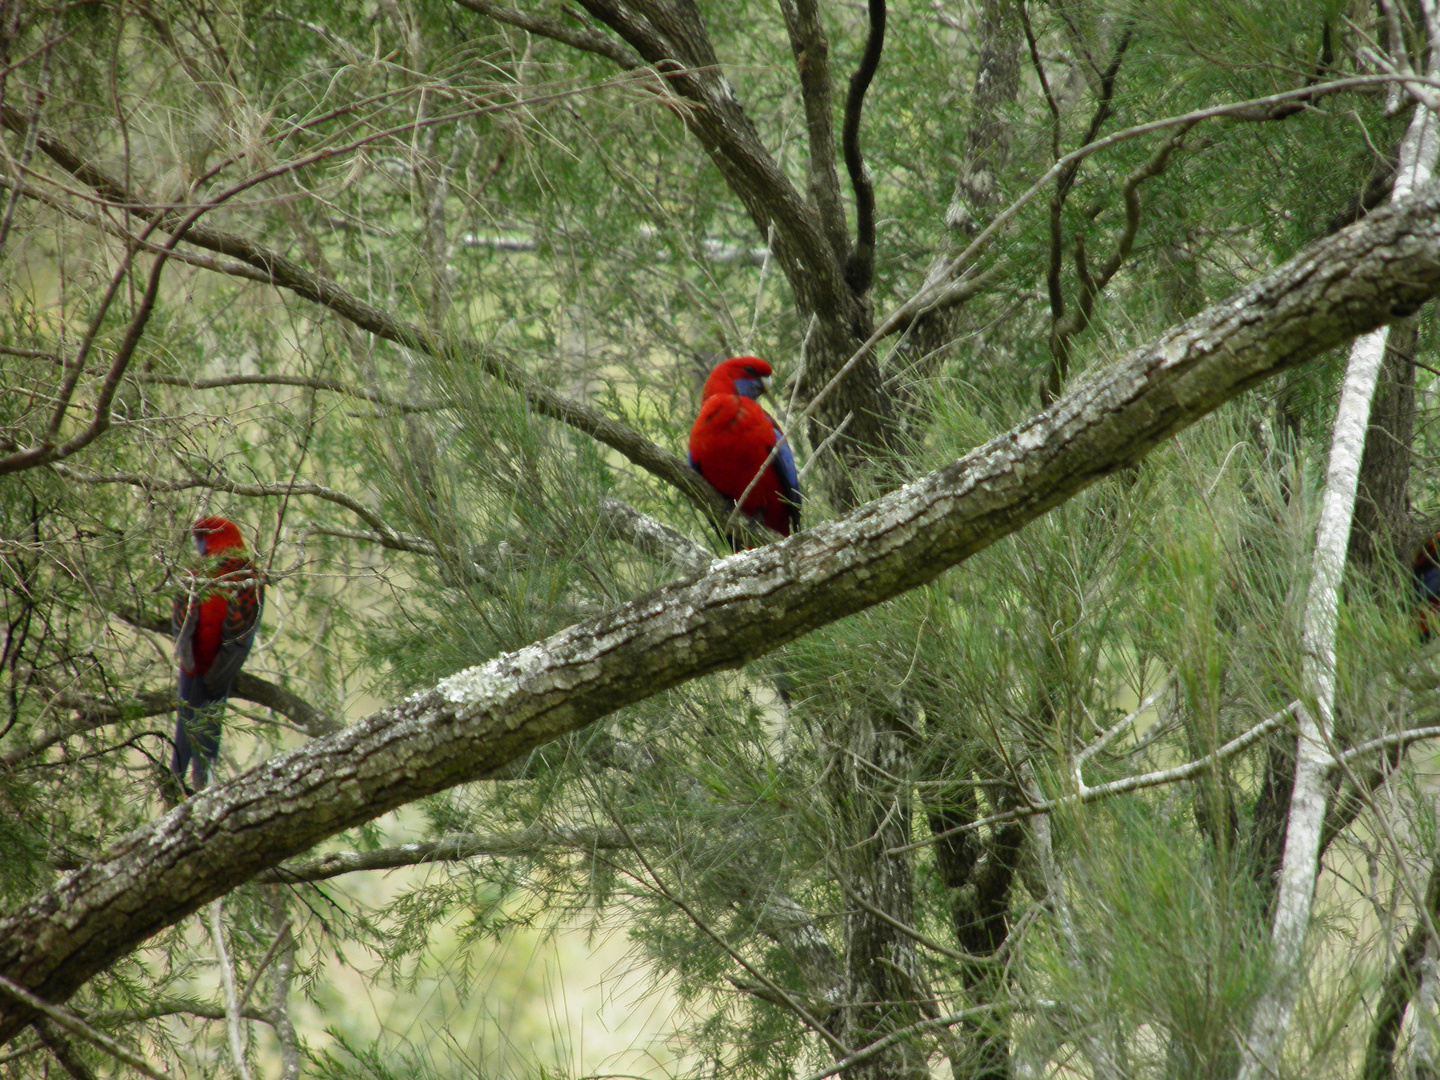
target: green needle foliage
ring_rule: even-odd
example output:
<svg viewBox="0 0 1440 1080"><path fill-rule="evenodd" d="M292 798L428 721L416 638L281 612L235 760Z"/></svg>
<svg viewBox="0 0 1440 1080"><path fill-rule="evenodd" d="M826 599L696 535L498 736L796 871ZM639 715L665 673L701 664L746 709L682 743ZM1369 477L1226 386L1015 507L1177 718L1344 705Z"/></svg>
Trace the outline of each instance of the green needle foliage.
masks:
<svg viewBox="0 0 1440 1080"><path fill-rule="evenodd" d="M654 447L682 462L704 375L720 358L753 353L777 366L772 400L803 466L807 527L959 459L1091 375L1385 202L1415 98L1381 74L1427 63L1420 8L1230 0L1149 3L895 0L858 132L877 207L874 281L857 295L843 283L858 203L839 145L848 81L866 45L868 8L835 3L302 3L0 4L0 898L9 912L167 810L175 690L169 606L191 563L186 527L212 512L237 520L269 582L262 631L224 717L220 782L475 665L614 608L729 553ZM223 898L224 952L243 1007L228 999L206 909L83 986L64 1006L169 1074L394 1078L623 1075L790 1079L848 1063L843 1077L1233 1077L1256 1003L1278 977L1269 942L1293 765L1315 526L1344 358L1333 354L1267 382L1093 487L931 582L750 663L670 688L467 785L368 822ZM1434 1071L1437 880L1432 743L1405 739L1440 716L1435 645L1421 643L1409 566L1440 523L1433 316L1427 308L1397 329L1371 426L1339 623L1335 750L1361 749L1333 774L1314 917L1281 1076L1383 1078ZM969 259L965 290L887 332L856 371L801 417L853 351L1068 153L1118 131L1284 93L1292 96L1123 138L1052 176ZM8 1076L118 1074L105 1050L41 1024L0 1050ZM674 531L657 546L636 541L627 511Z"/></svg>

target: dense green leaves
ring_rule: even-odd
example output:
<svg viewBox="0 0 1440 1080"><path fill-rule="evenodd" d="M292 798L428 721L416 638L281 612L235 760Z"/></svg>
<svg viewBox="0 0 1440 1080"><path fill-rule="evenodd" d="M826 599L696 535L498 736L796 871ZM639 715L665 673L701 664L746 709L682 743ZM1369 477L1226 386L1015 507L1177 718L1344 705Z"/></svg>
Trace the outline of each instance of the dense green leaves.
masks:
<svg viewBox="0 0 1440 1080"><path fill-rule="evenodd" d="M1382 82L1120 140L1050 183L971 259L977 290L878 342L877 364L841 438L804 394L1056 161L1088 141L1196 110L1302 89L1416 59L1424 34L1361 6L1207 0L1202 3L896 3L860 133L878 200L876 282L847 315L814 300L845 252L793 254L809 223L776 218L758 177L771 165L819 222L826 183L856 231L842 164L811 159L815 124L836 128L867 21L859 6L817 5L833 83L830 110L808 109L799 73L821 53L790 38L810 4L682 4L230 4L32 5L0 26L6 127L1 181L0 458L73 437L103 413L109 429L72 457L0 479L0 898L16 904L160 812L172 721L167 607L187 563L183 529L203 511L235 517L270 576L265 623L247 671L264 682L226 713L223 776L329 726L278 698L279 686L338 724L674 579L679 564L627 541L605 507L614 498L723 553L685 495L525 397L521 376L624 422L632 435L682 456L701 381L717 358L752 352L777 364L776 412L802 453L808 524L946 463L1034 412L1043 393L1081 378L1383 202L1410 102ZM253 1069L335 1076L646 1073L795 1076L891 1037L854 1075L1039 1075L1230 1076L1251 1005L1270 977L1264 945L1294 741L1283 728L1189 779L1012 822L1030 802L1205 759L1301 696L1300 627L1339 359L1291 372L926 587L801 639L764 663L670 690L538 751L497 779L433 797L332 846L367 854L458 835L482 852L396 872L242 887L223 906L233 967L257 1014L236 1026ZM1426 752L1362 754L1336 782L1315 964L1287 1070L1339 1076L1369 1038L1435 859ZM1376 416L1376 435L1409 451L1407 473L1361 477L1389 495L1373 562L1353 573L1342 616L1340 735L1351 746L1433 721L1435 657L1416 643L1407 560L1434 525L1433 318L1419 315L1419 365L1396 364L1414 417ZM214 946L200 923L171 930L77 995L71 1007L180 1075L231 1069ZM570 947L554 984L503 951L575 927L623 929L656 1007L656 1050L581 1046L580 1023L542 1003L597 981ZM167 232L146 209L172 205L288 258L428 336L434 347L405 349L265 280L264 266L183 242L164 265L153 311L142 300ZM680 56L711 50L761 152L703 146L697 117L725 113L672 71L628 67L652 31ZM400 1019L376 1032L353 987L371 985ZM25 1035L13 1069L53 1070L52 1053ZM1424 1064L1424 1017L1405 1028L1399 1058ZM137 333L135 356L111 386L107 368ZM105 172L77 175L56 144Z"/></svg>

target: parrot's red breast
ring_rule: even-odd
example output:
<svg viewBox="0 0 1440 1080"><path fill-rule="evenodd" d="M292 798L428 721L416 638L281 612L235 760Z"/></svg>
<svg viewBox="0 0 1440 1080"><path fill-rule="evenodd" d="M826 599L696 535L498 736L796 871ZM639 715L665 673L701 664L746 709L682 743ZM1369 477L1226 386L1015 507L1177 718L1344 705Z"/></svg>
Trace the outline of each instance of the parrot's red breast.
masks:
<svg viewBox="0 0 1440 1080"><path fill-rule="evenodd" d="M689 459L691 466L725 497L735 502L745 495L740 510L784 536L799 528L801 499L793 454L774 421L754 399L767 390L773 373L769 363L755 357L738 357L724 361L712 371L702 391L702 407L689 435ZM778 441L779 449L765 465Z"/></svg>

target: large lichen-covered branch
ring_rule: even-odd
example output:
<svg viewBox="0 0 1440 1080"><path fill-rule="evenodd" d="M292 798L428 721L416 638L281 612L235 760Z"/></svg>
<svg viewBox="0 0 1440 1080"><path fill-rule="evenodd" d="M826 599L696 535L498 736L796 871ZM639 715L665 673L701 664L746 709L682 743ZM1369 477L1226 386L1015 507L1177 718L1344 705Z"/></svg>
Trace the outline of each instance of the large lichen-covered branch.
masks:
<svg viewBox="0 0 1440 1080"><path fill-rule="evenodd" d="M1314 357L1415 308L1440 291L1440 196L1432 188L1323 242L1081 384L1040 414L927 476L786 541L717 562L707 572L647 594L535 644L463 671L346 729L270 760L224 785L205 790L0 920L0 973L51 1002L65 1001L82 983L158 931L240 884L334 834L426 794L487 776L546 741L710 671L736 667L821 626L923 584L1054 507L1268 376ZM0 1039L8 1039L35 1016L29 1006L0 994Z"/></svg>

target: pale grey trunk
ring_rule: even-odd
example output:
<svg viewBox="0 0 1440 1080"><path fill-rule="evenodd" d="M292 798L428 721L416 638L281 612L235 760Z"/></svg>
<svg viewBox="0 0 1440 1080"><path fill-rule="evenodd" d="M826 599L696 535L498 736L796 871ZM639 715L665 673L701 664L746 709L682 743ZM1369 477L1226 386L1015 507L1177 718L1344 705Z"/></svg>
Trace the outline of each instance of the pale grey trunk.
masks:
<svg viewBox="0 0 1440 1080"><path fill-rule="evenodd" d="M1335 693L1335 640L1338 605L1373 394L1386 351L1388 327L1360 337L1353 345L1334 425L1330 458L1317 533L1311 585L1302 627L1305 704L1298 710L1299 728L1284 851L1278 881L1272 935L1275 982L1256 1005L1248 1035L1243 1039L1240 1080L1260 1080L1276 1071L1299 989L1328 794ZM1429 182L1440 138L1436 117L1425 105L1418 105L1403 142L1393 196L1397 201ZM1426 5L1435 32L1434 10Z"/></svg>

